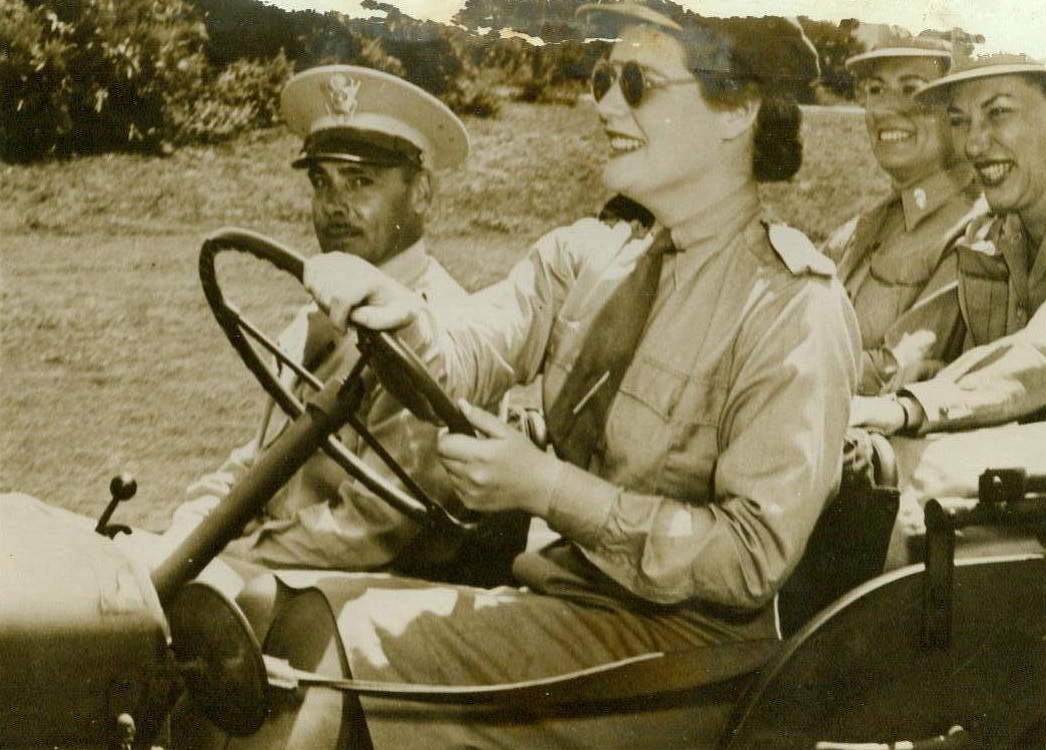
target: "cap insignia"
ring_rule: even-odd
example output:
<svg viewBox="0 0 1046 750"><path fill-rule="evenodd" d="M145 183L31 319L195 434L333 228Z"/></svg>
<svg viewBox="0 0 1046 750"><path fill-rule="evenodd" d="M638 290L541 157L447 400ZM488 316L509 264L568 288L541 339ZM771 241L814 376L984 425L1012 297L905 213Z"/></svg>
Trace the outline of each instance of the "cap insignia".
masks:
<svg viewBox="0 0 1046 750"><path fill-rule="evenodd" d="M361 85L360 81L348 78L341 74L334 74L327 80L327 106L329 114L347 119L352 119L357 109L357 95Z"/></svg>

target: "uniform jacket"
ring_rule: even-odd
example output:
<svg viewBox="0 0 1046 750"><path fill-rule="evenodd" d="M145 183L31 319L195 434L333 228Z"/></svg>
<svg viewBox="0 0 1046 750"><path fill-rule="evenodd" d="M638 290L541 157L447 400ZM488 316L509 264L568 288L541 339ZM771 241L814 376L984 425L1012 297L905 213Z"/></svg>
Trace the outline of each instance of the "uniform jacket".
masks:
<svg viewBox="0 0 1046 750"><path fill-rule="evenodd" d="M812 527L839 480L842 442L859 363L859 337L853 313L831 264L797 231L761 223L754 190L700 212L671 232L678 252L666 257L655 305L633 363L623 379L607 419L605 443L587 472L562 463L547 520L616 586L646 602L672 604L688 601L746 611L763 610L799 559ZM653 233L638 238L627 223L608 225L589 218L542 237L505 280L475 295L466 313L452 320L429 314L403 332L445 378L451 391L484 403L542 374L546 410L556 397L596 314L651 242ZM548 590L552 577L538 554L517 559L517 576L534 590Z"/></svg>
<svg viewBox="0 0 1046 750"><path fill-rule="evenodd" d="M831 236L822 250L833 260L857 313L863 343L860 395L877 395L894 392L904 385L905 373L900 371L893 350L904 335L927 329L935 334L935 343L928 356L947 363L961 353L963 330L957 294L957 269L953 246L972 219L985 213L988 207L974 188L972 171L965 164L936 174L895 192L874 208L844 225Z"/></svg>
<svg viewBox="0 0 1046 750"><path fill-rule="evenodd" d="M1046 256L1041 245L1033 248L1018 215L985 216L973 222L958 246L959 296L965 329L965 352L932 380L909 385L904 391L918 399L927 414L921 432L977 427L1026 418L1046 406L1046 274Z"/></svg>

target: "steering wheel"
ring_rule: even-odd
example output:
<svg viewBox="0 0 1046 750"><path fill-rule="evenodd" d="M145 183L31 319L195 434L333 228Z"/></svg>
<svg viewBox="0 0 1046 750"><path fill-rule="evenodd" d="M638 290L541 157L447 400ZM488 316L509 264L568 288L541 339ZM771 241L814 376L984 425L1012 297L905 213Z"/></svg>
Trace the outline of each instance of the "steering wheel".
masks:
<svg viewBox="0 0 1046 750"><path fill-rule="evenodd" d="M281 348L246 318L234 304L226 300L217 278L214 260L224 250L245 253L265 261L302 282L305 259L295 251L258 233L240 229L222 229L207 237L200 251L199 272L202 286L211 310L232 346L268 394L292 420L299 419L306 407L288 384L282 381L258 348L267 351L280 366L291 369L302 382L320 392L324 385L301 364L292 360ZM392 333L361 328L356 329L361 357L339 390L339 398L355 398L360 403L372 386L374 374L391 394L420 419L444 423L451 432L476 435L470 423L413 352ZM468 511L452 513L430 497L383 447L355 414L358 410L358 402L347 422L409 491L404 491L365 463L341 442L335 429L322 444L321 449L344 470L381 498L414 520L425 523L447 523L465 530L474 528L480 515Z"/></svg>

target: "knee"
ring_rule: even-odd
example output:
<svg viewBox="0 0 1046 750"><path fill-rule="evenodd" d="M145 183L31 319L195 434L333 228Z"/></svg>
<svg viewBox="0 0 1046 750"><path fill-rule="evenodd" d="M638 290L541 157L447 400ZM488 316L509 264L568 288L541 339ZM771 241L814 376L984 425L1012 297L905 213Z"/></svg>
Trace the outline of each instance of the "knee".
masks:
<svg viewBox="0 0 1046 750"><path fill-rule="evenodd" d="M236 597L236 603L248 621L259 643L263 642L273 621L274 616L283 586L274 573L264 573L252 577L245 584Z"/></svg>

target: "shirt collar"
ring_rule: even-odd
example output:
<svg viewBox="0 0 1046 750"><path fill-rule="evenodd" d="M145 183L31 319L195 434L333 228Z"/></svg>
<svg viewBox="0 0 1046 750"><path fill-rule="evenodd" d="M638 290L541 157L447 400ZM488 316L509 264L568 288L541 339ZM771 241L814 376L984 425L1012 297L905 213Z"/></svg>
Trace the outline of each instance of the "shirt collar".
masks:
<svg viewBox="0 0 1046 750"><path fill-rule="evenodd" d="M676 285L681 284L685 278L694 274L717 252L727 246L731 239L758 217L760 212L760 203L757 186L747 183L711 205L700 207L687 219L670 229L674 244L679 251L674 268Z"/></svg>
<svg viewBox="0 0 1046 750"><path fill-rule="evenodd" d="M429 259L423 237L408 248L384 262L380 267L382 271L405 286L413 288L427 270Z"/></svg>
<svg viewBox="0 0 1046 750"><path fill-rule="evenodd" d="M1013 211L1004 215L999 223L996 237L1002 253L1011 267L1016 264L1030 275L1034 269L1040 268L1043 262L1040 258L1046 248L1046 238L1037 247L1033 247L1031 239L1019 215Z"/></svg>
<svg viewBox="0 0 1046 750"><path fill-rule="evenodd" d="M934 213L952 198L967 188L973 179L973 169L965 162L961 162L948 169L942 169L923 179L915 181L899 190L907 230L911 231L923 220Z"/></svg>

